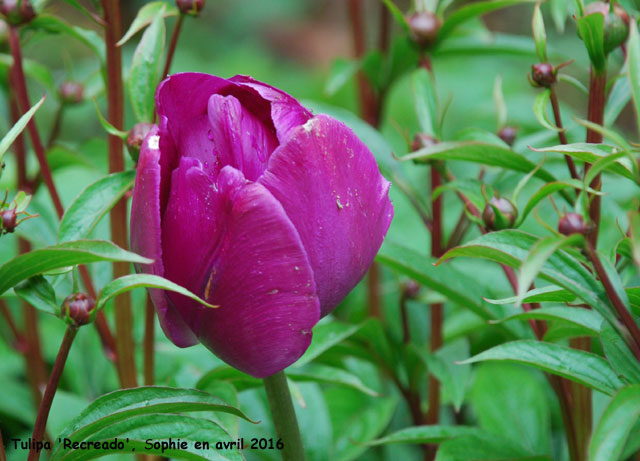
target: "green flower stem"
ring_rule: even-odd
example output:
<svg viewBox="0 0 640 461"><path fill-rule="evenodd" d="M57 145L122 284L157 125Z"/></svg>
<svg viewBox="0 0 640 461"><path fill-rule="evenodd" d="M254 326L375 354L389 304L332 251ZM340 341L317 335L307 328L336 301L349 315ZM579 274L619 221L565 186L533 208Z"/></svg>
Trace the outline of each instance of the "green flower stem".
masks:
<svg viewBox="0 0 640 461"><path fill-rule="evenodd" d="M286 377L284 370L263 379L275 429L278 438L282 440L283 446L281 453L282 461L305 461L305 455L300 433Z"/></svg>
<svg viewBox="0 0 640 461"><path fill-rule="evenodd" d="M39 408L32 437L33 442L42 441L44 434L48 417L55 394L72 344L78 329L72 326L68 326L59 349L56 359ZM41 451L34 447L30 451L28 457L28 461L39 461Z"/></svg>

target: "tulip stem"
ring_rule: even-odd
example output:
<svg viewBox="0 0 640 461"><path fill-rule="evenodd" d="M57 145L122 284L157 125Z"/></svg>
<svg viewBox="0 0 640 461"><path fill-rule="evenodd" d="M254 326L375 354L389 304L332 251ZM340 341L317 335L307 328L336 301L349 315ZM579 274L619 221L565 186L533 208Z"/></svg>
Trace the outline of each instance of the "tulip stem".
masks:
<svg viewBox="0 0 640 461"><path fill-rule="evenodd" d="M34 446L29 452L28 461L39 461L41 451L35 447L35 442L43 440L45 430L48 417L55 394L72 344L78 329L70 324L67 328L60 347L39 408L33 432L32 439Z"/></svg>
<svg viewBox="0 0 640 461"><path fill-rule="evenodd" d="M283 443L281 454L283 461L305 461L305 456L304 449L286 377L284 371L281 371L264 379L264 384L277 436Z"/></svg>

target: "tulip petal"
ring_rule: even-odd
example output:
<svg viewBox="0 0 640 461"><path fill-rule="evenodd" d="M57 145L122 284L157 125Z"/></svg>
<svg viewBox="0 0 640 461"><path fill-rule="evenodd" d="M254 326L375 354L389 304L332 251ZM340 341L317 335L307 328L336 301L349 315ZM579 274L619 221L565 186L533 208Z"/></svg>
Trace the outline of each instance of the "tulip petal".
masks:
<svg viewBox="0 0 640 461"><path fill-rule="evenodd" d="M288 141L272 154L267 169L258 182L264 185L282 205L301 237L313 270L323 316L330 312L349 292L363 276L375 257L392 220L393 210L388 194L390 184L379 173L374 157L366 146L344 124L324 115L319 115L294 131Z"/></svg>
<svg viewBox="0 0 640 461"><path fill-rule="evenodd" d="M255 89L262 97L271 103L271 117L275 126L280 143L284 143L291 133L293 129L307 122L312 116L311 112L302 106L297 100L286 93L276 88L256 80L248 76L240 75L235 75L230 81Z"/></svg>
<svg viewBox="0 0 640 461"><path fill-rule="evenodd" d="M164 272L162 260L160 210L160 202L161 170L159 162L160 157L158 131L155 126L149 133L143 142L139 159L132 203L131 220L131 247L134 252L154 260L152 265L136 265L136 270L140 272L163 276ZM167 337L179 347L186 347L197 343L197 339L191 330L185 323L163 290L149 289L150 295L158 313L160 323Z"/></svg>
<svg viewBox="0 0 640 461"><path fill-rule="evenodd" d="M163 224L164 258L167 278L184 286L219 307L215 309L206 308L180 295L170 294L185 319L202 343L229 364L256 377L265 377L285 368L299 358L310 344L312 328L319 319L320 310L312 271L300 238L278 201L261 185L248 182L241 172L229 166L222 169L215 189L197 164L191 159L183 159L172 179L172 189Z"/></svg>
<svg viewBox="0 0 640 461"><path fill-rule="evenodd" d="M242 107L238 99L233 96L224 96L216 94L209 99L208 110L208 117L210 125L209 134L209 146L213 143L219 163L223 165L229 165L242 171L247 180L255 181L262 173L266 167L269 157L278 145L278 141L273 133L266 129L262 123L250 112Z"/></svg>

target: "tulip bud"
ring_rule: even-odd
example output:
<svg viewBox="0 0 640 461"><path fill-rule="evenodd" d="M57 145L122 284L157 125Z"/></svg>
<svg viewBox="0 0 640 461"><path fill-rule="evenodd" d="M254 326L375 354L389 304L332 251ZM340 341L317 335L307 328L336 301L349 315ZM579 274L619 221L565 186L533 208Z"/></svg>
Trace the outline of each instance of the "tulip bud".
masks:
<svg viewBox="0 0 640 461"><path fill-rule="evenodd" d="M17 215L15 209L5 209L0 212L2 226L2 230L6 233L13 233L17 225L16 220L17 222Z"/></svg>
<svg viewBox="0 0 640 461"><path fill-rule="evenodd" d="M27 23L36 17L36 13L32 5L30 0L0 0L0 14L2 14L10 25L19 26Z"/></svg>
<svg viewBox="0 0 640 461"><path fill-rule="evenodd" d="M421 287L415 280L408 280L402 282L402 287L401 285L403 296L407 299L417 299L420 291Z"/></svg>
<svg viewBox="0 0 640 461"><path fill-rule="evenodd" d="M556 75L555 71L554 66L548 63L540 63L532 65L531 78L533 82L539 86L548 88L549 87L556 82Z"/></svg>
<svg viewBox="0 0 640 461"><path fill-rule="evenodd" d="M518 209L507 199L499 197L492 197L489 202L485 207L483 211L482 217L486 227L491 230L501 230L511 228L514 224L518 215Z"/></svg>
<svg viewBox="0 0 640 461"><path fill-rule="evenodd" d="M498 133L498 137L504 141L504 142L510 146L514 144L517 134L517 129L512 126L504 126Z"/></svg>
<svg viewBox="0 0 640 461"><path fill-rule="evenodd" d="M176 0L176 5L181 13L196 16L198 15L204 6L206 0Z"/></svg>
<svg viewBox="0 0 640 461"><path fill-rule="evenodd" d="M627 37L629 32L630 18L627 12L618 4L614 5L613 11L610 11L610 4L597 1L589 4L585 7L585 16L591 14L601 14L605 17L604 24L604 52L607 54L622 44L623 44Z"/></svg>
<svg viewBox="0 0 640 461"><path fill-rule="evenodd" d="M127 147L130 155L133 160L137 163L139 156L140 149L145 138L154 125L151 123L145 122L141 122L134 125L132 129L129 132L127 139Z"/></svg>
<svg viewBox="0 0 640 461"><path fill-rule="evenodd" d="M436 42L439 30L442 24L441 21L435 14L425 11L424 12L416 13L408 17L407 21L410 31L410 35L413 41L423 48L427 48Z"/></svg>
<svg viewBox="0 0 640 461"><path fill-rule="evenodd" d="M417 133L414 137L411 146L412 151L417 151L424 148L431 147L439 142L433 137L429 135L422 133Z"/></svg>
<svg viewBox="0 0 640 461"><path fill-rule="evenodd" d="M83 97L84 89L82 84L77 82L71 81L65 81L59 86L59 91L63 104L76 104L82 101Z"/></svg>
<svg viewBox="0 0 640 461"><path fill-rule="evenodd" d="M580 234L584 235L588 233L589 228L585 222L580 214L571 212L573 213L568 213L561 217L558 223L558 231L562 234L566 236L574 234Z"/></svg>
<svg viewBox="0 0 640 461"><path fill-rule="evenodd" d="M93 320L95 304L95 300L84 293L75 293L70 295L63 301L61 313L63 318L71 325L77 327L88 324Z"/></svg>

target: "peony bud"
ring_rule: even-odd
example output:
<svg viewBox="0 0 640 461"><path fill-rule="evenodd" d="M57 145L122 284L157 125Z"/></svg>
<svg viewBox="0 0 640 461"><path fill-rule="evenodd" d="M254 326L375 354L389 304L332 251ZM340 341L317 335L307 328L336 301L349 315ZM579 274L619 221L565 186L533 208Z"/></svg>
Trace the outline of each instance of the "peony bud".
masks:
<svg viewBox="0 0 640 461"><path fill-rule="evenodd" d="M0 14L2 14L10 25L17 26L25 24L29 22L35 18L36 14L30 0L0 0Z"/></svg>
<svg viewBox="0 0 640 461"><path fill-rule="evenodd" d="M561 217L558 223L558 231L562 234L567 236L574 234L580 234L584 235L587 234L589 229L587 225L580 214L571 212L573 213L568 213Z"/></svg>
<svg viewBox="0 0 640 461"><path fill-rule="evenodd" d="M412 151L417 151L424 148L431 147L439 142L433 137L429 135L422 133L417 133L414 137L411 146Z"/></svg>
<svg viewBox="0 0 640 461"><path fill-rule="evenodd" d="M410 35L413 41L423 48L427 48L436 42L439 30L442 24L441 20L433 13L425 11L411 15L406 19L410 29Z"/></svg>
<svg viewBox="0 0 640 461"><path fill-rule="evenodd" d="M133 160L137 163L139 156L140 149L145 138L154 126L152 123L145 122L141 122L134 125L132 129L129 132L127 139L127 147L130 155Z"/></svg>
<svg viewBox="0 0 640 461"><path fill-rule="evenodd" d="M197 16L200 12L204 6L206 0L176 0L176 5L182 14L188 14L193 16Z"/></svg>
<svg viewBox="0 0 640 461"><path fill-rule="evenodd" d="M93 320L95 304L95 300L84 293L75 293L70 295L63 301L61 313L63 318L71 325L78 327L88 324Z"/></svg>
<svg viewBox="0 0 640 461"><path fill-rule="evenodd" d="M504 126L498 133L498 137L504 141L504 142L510 146L514 144L517 134L517 129L512 126Z"/></svg>
<svg viewBox="0 0 640 461"><path fill-rule="evenodd" d="M5 209L0 212L2 226L2 230L6 233L13 233L16 227L17 215L15 209Z"/></svg>
<svg viewBox="0 0 640 461"><path fill-rule="evenodd" d="M623 44L627 37L629 32L630 18L627 12L618 4L614 5L613 12L610 11L610 4L597 1L589 4L585 7L585 15L596 14L601 14L605 17L604 26L604 52L607 54L619 46Z"/></svg>
<svg viewBox="0 0 640 461"><path fill-rule="evenodd" d="M60 96L62 100L63 104L76 104L82 102L84 94L84 89L82 84L77 82L71 81L65 81L60 85L59 90Z"/></svg>
<svg viewBox="0 0 640 461"><path fill-rule="evenodd" d="M549 87L556 82L556 74L553 65L546 63L540 63L532 65L531 78L533 82L539 86L548 88Z"/></svg>
<svg viewBox="0 0 640 461"><path fill-rule="evenodd" d="M492 197L489 202L485 207L483 211L482 217L486 227L491 230L501 230L513 227L518 215L518 209L507 199L499 197Z"/></svg>

